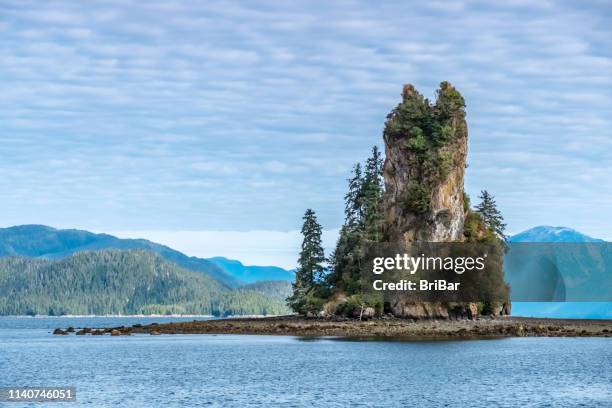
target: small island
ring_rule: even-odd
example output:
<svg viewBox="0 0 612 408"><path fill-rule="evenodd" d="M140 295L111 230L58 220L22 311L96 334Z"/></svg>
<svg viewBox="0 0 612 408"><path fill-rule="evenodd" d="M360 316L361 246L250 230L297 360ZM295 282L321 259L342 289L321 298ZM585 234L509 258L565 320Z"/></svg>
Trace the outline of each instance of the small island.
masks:
<svg viewBox="0 0 612 408"><path fill-rule="evenodd" d="M296 314L272 317L230 318L198 321L100 328L56 329L54 334L100 335L163 334L239 334L378 339L468 339L535 336L546 337L569 337L580 336L611 337L612 320L560 319L511 317L510 286L505 282L501 262L472 278L476 296L469 300L447 301L442 299L418 300L400 295L385 297L364 291L363 255L372 244L390 243L401 248L420 243L482 244L491 246L503 253L506 247L505 224L492 195L483 190L478 206L472 207L464 188L464 174L467 163L467 128L464 98L449 82L441 82L435 102L428 101L410 85L404 85L401 102L388 115L383 134L386 159L375 146L365 165L355 164L345 199L345 219L334 252L326 258L321 241L322 229L312 208L305 212L302 233L304 237L291 294L286 303ZM441 290L436 282L425 283L427 290ZM460 287L457 282L449 291L455 291Z"/></svg>
<svg viewBox="0 0 612 408"><path fill-rule="evenodd" d="M443 80L437 90L435 101L428 100L410 84L404 85L400 102L387 116L383 132L384 156L375 145L364 164L355 164L345 197L345 217L336 246L330 256L326 257L321 244L321 228L314 210L306 209L302 230L303 240L292 294L288 299L288 306L299 315L354 318L391 316L401 319L474 319L484 316L502 317L511 314L510 289L504 279L501 257L506 247L505 223L492 195L483 189L478 205L472 206L464 188L464 176L467 165L468 133L464 98L452 84ZM377 292L376 283L382 275L373 276L366 266L372 260L414 251L417 257L422 255L421 249L444 246L447 251L451 246L467 248L488 247L500 256L490 258L492 267L467 274L469 286L448 281L443 274L437 274L442 279L418 280L406 286L432 296L414 297L387 287L386 293ZM470 296L448 296L439 292L457 292L464 289ZM451 271L456 278L462 272ZM401 278L392 282L405 282Z"/></svg>

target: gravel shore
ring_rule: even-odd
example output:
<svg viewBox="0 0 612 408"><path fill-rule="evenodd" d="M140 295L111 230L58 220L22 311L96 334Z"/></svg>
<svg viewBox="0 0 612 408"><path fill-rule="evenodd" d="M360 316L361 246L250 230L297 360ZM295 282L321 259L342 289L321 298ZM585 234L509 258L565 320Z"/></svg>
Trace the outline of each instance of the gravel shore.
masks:
<svg viewBox="0 0 612 408"><path fill-rule="evenodd" d="M484 318L476 320L409 320L390 317L378 318L366 321L337 318L309 318L298 316L278 316L280 317L237 318L156 324L127 326L107 328L55 329L54 334L100 335L109 334L116 336L140 333L155 335L168 334L238 334L283 335L311 337L319 337L323 336L371 339L449 339L462 338L467 339L534 336L545 337L612 337L612 320L562 319L525 318L518 317Z"/></svg>

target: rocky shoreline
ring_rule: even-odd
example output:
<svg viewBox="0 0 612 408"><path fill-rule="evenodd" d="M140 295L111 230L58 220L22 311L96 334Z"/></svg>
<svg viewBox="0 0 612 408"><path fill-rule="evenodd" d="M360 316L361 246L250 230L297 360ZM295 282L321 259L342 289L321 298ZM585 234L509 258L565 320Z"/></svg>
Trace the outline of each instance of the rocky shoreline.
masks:
<svg viewBox="0 0 612 408"><path fill-rule="evenodd" d="M136 334L160 335L165 334L239 334L262 335L282 335L306 337L334 337L376 339L470 339L512 337L612 337L612 320L562 319L529 318L513 317L483 318L475 320L414 320L385 317L362 321L354 319L332 318L310 318L298 316L281 316L258 318L238 318L157 324L125 326L104 328L77 328L57 329L52 334L59 335L105 335L118 336Z"/></svg>

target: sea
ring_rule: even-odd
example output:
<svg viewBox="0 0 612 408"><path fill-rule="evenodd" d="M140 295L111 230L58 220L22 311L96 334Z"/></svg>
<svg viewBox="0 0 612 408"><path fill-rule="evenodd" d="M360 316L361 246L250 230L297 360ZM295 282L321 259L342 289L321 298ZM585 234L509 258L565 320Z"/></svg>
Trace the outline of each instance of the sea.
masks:
<svg viewBox="0 0 612 408"><path fill-rule="evenodd" d="M167 335L153 336L146 334L116 337L106 336L55 336L51 331L58 327L102 327L200 319L196 317L0 317L0 387L75 387L76 402L0 402L2 407L245 407L542 407L612 407L612 338L514 338L487 340L429 341L363 341L332 338L310 338L258 335Z"/></svg>

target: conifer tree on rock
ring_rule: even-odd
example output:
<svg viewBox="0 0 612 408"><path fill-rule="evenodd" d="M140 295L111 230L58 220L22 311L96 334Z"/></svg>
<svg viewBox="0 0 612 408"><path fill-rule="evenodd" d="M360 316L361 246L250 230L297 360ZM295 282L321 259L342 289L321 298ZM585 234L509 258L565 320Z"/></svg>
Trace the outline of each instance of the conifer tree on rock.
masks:
<svg viewBox="0 0 612 408"><path fill-rule="evenodd" d="M483 190L478 198L482 201L475 208L476 212L481 215L483 221L486 227L499 238L506 241L505 231L506 225L503 217L501 213L498 209L493 195L489 194L487 190Z"/></svg>

